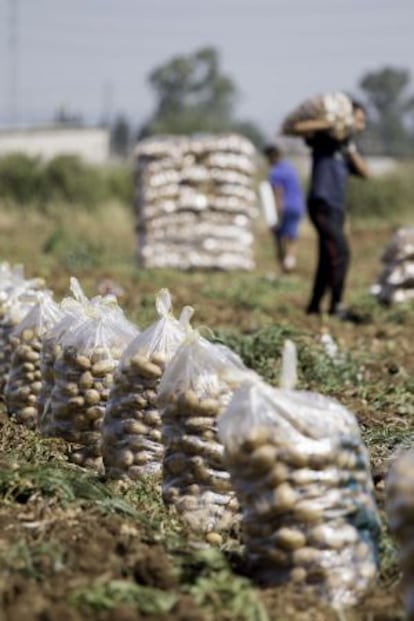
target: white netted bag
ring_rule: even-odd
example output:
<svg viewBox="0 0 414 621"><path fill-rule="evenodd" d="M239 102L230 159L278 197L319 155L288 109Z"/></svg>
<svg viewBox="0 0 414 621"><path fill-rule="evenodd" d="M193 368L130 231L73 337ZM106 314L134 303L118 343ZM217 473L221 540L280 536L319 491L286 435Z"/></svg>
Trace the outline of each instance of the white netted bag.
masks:
<svg viewBox="0 0 414 621"><path fill-rule="evenodd" d="M409 260L414 262L414 228L400 228L394 235L383 251L380 259L385 263L399 262Z"/></svg>
<svg viewBox="0 0 414 621"><path fill-rule="evenodd" d="M54 365L55 382L51 397L51 419L48 430L55 436L63 438L70 443L70 459L76 463L87 466L101 467L101 426L115 370L125 349L137 334L137 329L129 323L113 298L102 298L99 303L86 308L84 321L65 333L61 341L62 350Z"/></svg>
<svg viewBox="0 0 414 621"><path fill-rule="evenodd" d="M339 91L335 91L309 98L297 106L286 118L282 124L282 133L286 135L296 135L295 126L297 122L304 121L317 120L326 121L329 126L328 130L331 135L339 140L347 137L353 133L354 125L353 105L349 96L344 93Z"/></svg>
<svg viewBox="0 0 414 621"><path fill-rule="evenodd" d="M87 310L93 302L85 294L79 282L76 278L70 277L70 289L71 295L66 297L61 301L60 308L61 314L60 319L43 335L40 363L42 386L38 401L39 405L39 416L38 420L40 432L44 435L53 435L53 427L51 424L51 409L50 404L52 391L55 383L54 366L62 350L61 342L65 333L73 329L86 319Z"/></svg>
<svg viewBox="0 0 414 621"><path fill-rule="evenodd" d="M39 408L39 397L42 387L40 361L43 338L47 331L51 329L61 317L61 312L58 304L54 301L52 291L39 292L39 301L32 307L24 318L13 331L10 337L10 342L12 353L9 375L5 390L5 401L8 413L19 422L33 429L37 427Z"/></svg>
<svg viewBox="0 0 414 621"><path fill-rule="evenodd" d="M14 288L22 284L25 280L23 266L20 265L12 266L7 262L2 262L0 265L0 328L5 314L7 310L7 302Z"/></svg>
<svg viewBox="0 0 414 621"><path fill-rule="evenodd" d="M230 371L244 368L240 359L225 346L212 344L194 331L187 338L167 367L159 387L159 403L162 419L162 433L165 450L163 465L163 498L166 503L173 504L192 530L205 533L231 528L238 521L238 504L230 482L230 477L223 465L223 447L217 436L217 417L225 409L231 398L234 387L233 383L225 378Z"/></svg>
<svg viewBox="0 0 414 621"><path fill-rule="evenodd" d="M22 320L30 309L39 300L39 293L44 287L44 281L41 279L32 279L28 280L24 279L22 268L18 267L13 272L9 283L1 290L0 299L0 393L4 398L4 391L7 381L11 362L12 352L12 347L10 341L10 337L14 329Z"/></svg>
<svg viewBox="0 0 414 621"><path fill-rule="evenodd" d="M193 312L191 307L184 308L179 321L173 316L171 297L168 289L162 289L156 297L156 307L159 319L134 339L128 347L115 374L114 380L106 410L102 432L102 452L106 474L112 478L129 478L135 480L140 479L144 475L155 474L161 471L163 452L161 437L161 420L157 402L157 390L166 365L173 356L188 332L188 324Z"/></svg>
<svg viewBox="0 0 414 621"><path fill-rule="evenodd" d="M313 590L336 607L353 605L370 587L377 573L377 540L379 532L379 519L374 499L368 454L362 442L355 416L336 401L314 393L272 388L256 378L249 377L236 391L226 411L219 419L219 436L226 448L225 459L243 513L242 528L247 565L257 580L265 584L274 584L290 581L302 589Z"/></svg>
<svg viewBox="0 0 414 621"><path fill-rule="evenodd" d="M407 616L407 621L414 621L414 449L399 451L390 467L386 481L386 510L388 518L390 531L396 539L399 547L399 561L403 574L402 585Z"/></svg>

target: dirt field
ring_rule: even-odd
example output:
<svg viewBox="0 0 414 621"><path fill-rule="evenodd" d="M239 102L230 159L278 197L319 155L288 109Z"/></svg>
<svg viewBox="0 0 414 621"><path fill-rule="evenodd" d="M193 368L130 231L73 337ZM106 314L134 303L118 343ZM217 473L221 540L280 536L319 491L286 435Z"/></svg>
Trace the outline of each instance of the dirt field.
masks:
<svg viewBox="0 0 414 621"><path fill-rule="evenodd" d="M138 486L122 487L100 480L94 473L69 465L64 458L64 445L12 424L3 412L0 421L0 621L132 621L161 619L179 621L275 621L300 620L396 621L403 618L398 592L398 572L393 545L384 524L381 552L382 566L378 586L356 610L338 613L322 607L287 588L260 589L245 575L241 547L235 539L226 540L221 549L211 547L189 535L177 517L162 505L157 481L146 481ZM284 337L291 336L299 345L300 385L336 397L357 414L371 457L379 507L383 509L383 480L389 457L401 443L409 443L414 427L414 357L411 350L414 336L414 307L380 308L366 291L378 275L380 249L389 238L394 225L354 224L352 228L353 261L347 299L370 316L367 325L345 325L334 320L307 318L303 312L309 290L314 260L314 237L306 227L301 242L298 273L290 277L277 277L271 242L265 231L258 232L258 268L254 274L139 272L134 266L131 216L113 211L101 216L99 225L83 213L54 218L28 213L24 223L11 212L0 212L0 240L3 259L25 262L29 275L43 275L58 297L67 291L69 274L75 273L91 294L104 278L110 278L126 291L120 302L130 317L142 327L154 319L154 293L164 285L171 289L177 310L185 303L195 306L195 324L210 327L219 339L233 346L249 364L272 382L277 383ZM340 368L334 367L320 345L321 330L329 330L347 359ZM56 234L65 230L71 218L71 238ZM118 213L118 227L111 237L111 224Z"/></svg>

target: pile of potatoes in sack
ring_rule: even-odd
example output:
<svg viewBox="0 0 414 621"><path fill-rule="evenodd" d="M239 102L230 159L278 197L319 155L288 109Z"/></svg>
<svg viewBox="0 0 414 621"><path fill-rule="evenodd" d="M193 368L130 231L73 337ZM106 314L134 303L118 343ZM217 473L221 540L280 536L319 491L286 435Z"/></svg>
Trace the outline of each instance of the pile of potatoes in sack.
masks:
<svg viewBox="0 0 414 621"><path fill-rule="evenodd" d="M355 416L335 401L318 394L290 389L276 389L267 385L258 377L251 374L240 383L227 409L219 420L219 436L225 447L225 461L242 510L242 529L247 566L257 580L266 585L290 582L323 598L338 608L355 605L368 590L377 575L379 519L375 503L368 454L362 442Z"/></svg>
<svg viewBox="0 0 414 621"><path fill-rule="evenodd" d="M58 347L60 351L53 365L54 384L50 398L50 410L48 426L48 434L65 439L70 445L70 459L76 464L102 468L101 445L101 427L115 371L126 348L137 334L137 328L130 323L112 296L98 297L85 306L81 320L74 323L61 336Z"/></svg>
<svg viewBox="0 0 414 621"><path fill-rule="evenodd" d="M5 401L7 409L9 415L16 418L19 422L33 429L37 428L40 405L39 399L42 388L42 375L40 365L43 337L55 324L61 317L61 312L59 306L53 299L50 291L39 292L38 300L12 332L9 339L11 354L10 368L5 389Z"/></svg>
<svg viewBox="0 0 414 621"><path fill-rule="evenodd" d="M211 344L196 331L192 331L188 336L168 365L159 386L159 403L162 419L162 434L165 451L163 466L163 498L166 503L174 505L191 530L209 534L219 534L236 526L239 518L238 503L230 481L230 476L223 462L224 448L218 437L217 420L230 401L235 387L234 383L225 379L229 372L243 369L243 363L231 350L221 345Z"/></svg>
<svg viewBox="0 0 414 621"><path fill-rule="evenodd" d="M349 136L353 133L354 120L353 111L353 105L349 96L345 93L339 91L329 92L330 93L321 94L308 98L291 111L282 123L281 133L287 135L298 135L295 126L297 123L307 121L320 121L326 124L326 130L336 139L341 140Z"/></svg>
<svg viewBox="0 0 414 621"><path fill-rule="evenodd" d="M414 621L414 449L402 451L391 465L386 482L386 507L390 530L397 542L399 549L399 560L403 575L402 583L404 600L407 616L407 621Z"/></svg>
<svg viewBox="0 0 414 621"><path fill-rule="evenodd" d="M184 307L179 320L173 316L170 292L163 288L156 297L156 308L159 319L136 337L127 348L116 371L107 406L102 430L103 440L102 448L103 458L106 473L110 478L139 480L142 476L160 473L162 467L163 449L161 434L161 417L158 409L157 396L158 387L166 366L184 339L188 330L188 324L193 311L191 307Z"/></svg>
<svg viewBox="0 0 414 621"><path fill-rule="evenodd" d="M7 383L13 352L13 346L10 339L12 333L28 312L39 299L39 294L43 289L45 284L43 280L39 278L33 279L25 279L23 270L21 266L15 266L11 267L6 263L0 264L0 395L4 401L4 391Z"/></svg>

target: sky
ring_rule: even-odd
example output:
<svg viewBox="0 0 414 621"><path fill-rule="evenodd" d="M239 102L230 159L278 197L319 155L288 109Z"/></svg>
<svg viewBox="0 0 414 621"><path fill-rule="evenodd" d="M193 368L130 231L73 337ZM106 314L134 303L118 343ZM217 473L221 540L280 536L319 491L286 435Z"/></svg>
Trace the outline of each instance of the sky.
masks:
<svg viewBox="0 0 414 621"><path fill-rule="evenodd" d="M379 69L386 65L410 70L414 80L414 0L69 0L0 0L0 125L46 123L61 106L72 113L80 113L90 124L124 113L136 128L150 116L155 100L147 81L148 74L157 66L175 55L190 53L206 45L217 47L220 53L223 72L231 76L240 90L236 116L256 122L268 136L272 136L287 112L308 96L329 90L340 89L356 92L359 79L366 72Z"/></svg>

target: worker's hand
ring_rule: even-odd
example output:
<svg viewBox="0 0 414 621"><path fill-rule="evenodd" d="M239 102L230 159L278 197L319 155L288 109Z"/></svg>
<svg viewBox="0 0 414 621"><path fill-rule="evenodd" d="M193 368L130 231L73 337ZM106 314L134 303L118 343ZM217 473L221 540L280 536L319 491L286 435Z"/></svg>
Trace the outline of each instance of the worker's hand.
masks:
<svg viewBox="0 0 414 621"><path fill-rule="evenodd" d="M350 141L345 145L345 146L344 150L346 154L350 156L353 154L357 153L357 148L354 142Z"/></svg>
<svg viewBox="0 0 414 621"><path fill-rule="evenodd" d="M351 171L360 176L366 178L370 176L370 171L367 163L362 157L359 153L355 143L349 141L344 145L343 149L343 153L347 158L351 167Z"/></svg>

